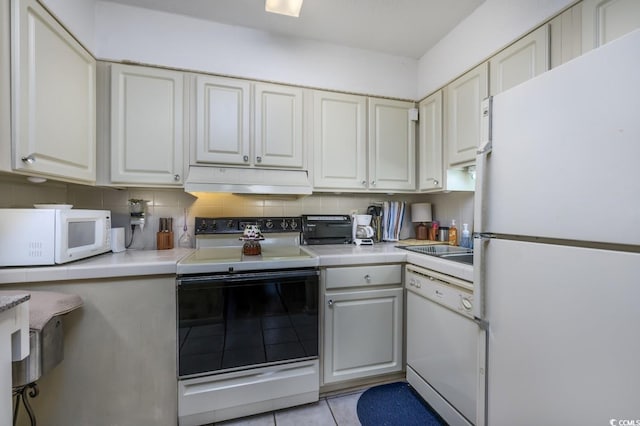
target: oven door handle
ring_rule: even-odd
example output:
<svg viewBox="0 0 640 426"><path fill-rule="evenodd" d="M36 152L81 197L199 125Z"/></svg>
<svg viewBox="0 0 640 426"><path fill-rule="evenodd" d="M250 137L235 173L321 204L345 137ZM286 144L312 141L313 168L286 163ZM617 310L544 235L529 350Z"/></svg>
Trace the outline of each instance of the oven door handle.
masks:
<svg viewBox="0 0 640 426"><path fill-rule="evenodd" d="M297 270L277 271L255 272L231 274L215 275L189 276L183 276L178 279L178 286L185 285L208 283L224 283L228 284L235 283L241 283L267 279L270 280L275 280L289 278L301 278L318 276L320 271L311 269L312 270Z"/></svg>

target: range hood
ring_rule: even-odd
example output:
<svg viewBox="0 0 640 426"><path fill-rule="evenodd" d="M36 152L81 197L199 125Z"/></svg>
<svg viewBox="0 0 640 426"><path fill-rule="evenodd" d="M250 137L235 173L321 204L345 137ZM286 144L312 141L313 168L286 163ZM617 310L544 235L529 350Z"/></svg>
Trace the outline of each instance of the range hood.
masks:
<svg viewBox="0 0 640 426"><path fill-rule="evenodd" d="M309 181L307 171L299 170L282 170L247 168L220 167L190 166L184 187L186 192L220 192L244 194L301 195L311 195L312 187Z"/></svg>

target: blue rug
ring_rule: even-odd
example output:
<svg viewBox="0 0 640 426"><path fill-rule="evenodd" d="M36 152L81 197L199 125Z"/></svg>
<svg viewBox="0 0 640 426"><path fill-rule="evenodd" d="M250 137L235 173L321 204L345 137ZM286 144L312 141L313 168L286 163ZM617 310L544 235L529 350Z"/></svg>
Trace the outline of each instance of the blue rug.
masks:
<svg viewBox="0 0 640 426"><path fill-rule="evenodd" d="M357 404L357 414L362 426L442 426L446 424L414 390L407 382L395 382L370 388L361 395Z"/></svg>

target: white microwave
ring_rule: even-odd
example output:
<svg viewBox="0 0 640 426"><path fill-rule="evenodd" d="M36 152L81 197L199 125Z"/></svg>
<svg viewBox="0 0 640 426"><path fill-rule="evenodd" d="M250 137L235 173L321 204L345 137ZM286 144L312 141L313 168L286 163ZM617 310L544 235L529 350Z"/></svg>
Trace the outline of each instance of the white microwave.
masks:
<svg viewBox="0 0 640 426"><path fill-rule="evenodd" d="M56 209L0 209L0 266L28 266L61 264L81 259L110 251L111 225L111 214L108 210Z"/></svg>

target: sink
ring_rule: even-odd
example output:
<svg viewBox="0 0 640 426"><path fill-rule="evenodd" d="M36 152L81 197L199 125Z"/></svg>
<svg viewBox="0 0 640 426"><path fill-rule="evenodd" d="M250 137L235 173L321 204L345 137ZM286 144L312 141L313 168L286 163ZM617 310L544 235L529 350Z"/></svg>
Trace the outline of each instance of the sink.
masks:
<svg viewBox="0 0 640 426"><path fill-rule="evenodd" d="M445 259L462 263L467 263L465 264L473 265L473 253L457 253L453 254L445 254L440 256L440 257Z"/></svg>
<svg viewBox="0 0 640 426"><path fill-rule="evenodd" d="M417 253L438 257L453 261L473 265L473 250L471 249L457 246L441 245L425 245L423 246L396 246L396 247Z"/></svg>
<svg viewBox="0 0 640 426"><path fill-rule="evenodd" d="M425 245L423 246L395 246L403 249L423 254L431 255L436 256L441 256L451 254L462 254L473 253L472 249L457 246L443 245Z"/></svg>

